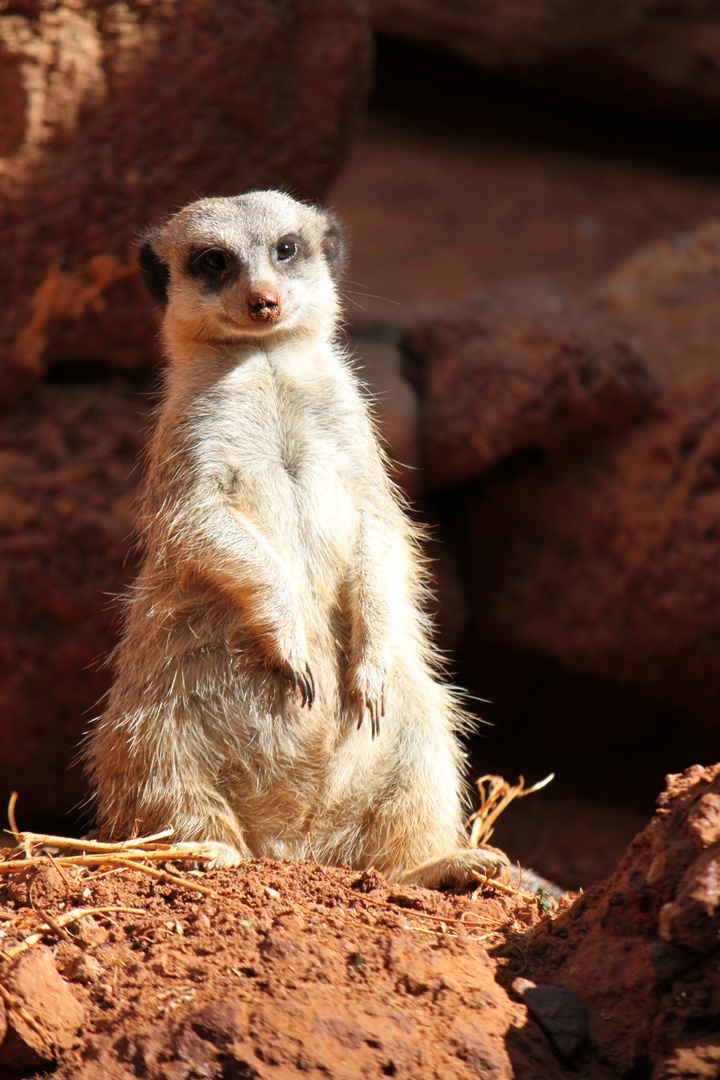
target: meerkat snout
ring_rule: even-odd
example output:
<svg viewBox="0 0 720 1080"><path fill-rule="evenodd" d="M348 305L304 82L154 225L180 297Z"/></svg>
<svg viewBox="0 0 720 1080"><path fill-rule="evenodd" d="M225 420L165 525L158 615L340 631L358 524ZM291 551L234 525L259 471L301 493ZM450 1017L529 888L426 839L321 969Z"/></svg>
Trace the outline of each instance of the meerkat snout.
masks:
<svg viewBox="0 0 720 1080"><path fill-rule="evenodd" d="M252 322L263 323L273 322L280 314L281 310L280 300L277 293L267 288L262 291L253 291L248 294L245 301L248 316Z"/></svg>

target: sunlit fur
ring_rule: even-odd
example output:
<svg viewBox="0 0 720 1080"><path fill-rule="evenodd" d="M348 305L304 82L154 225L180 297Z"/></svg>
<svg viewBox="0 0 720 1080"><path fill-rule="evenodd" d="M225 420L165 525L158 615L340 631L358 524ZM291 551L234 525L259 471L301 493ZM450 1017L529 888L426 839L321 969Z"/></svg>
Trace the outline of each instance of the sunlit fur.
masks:
<svg viewBox="0 0 720 1080"><path fill-rule="evenodd" d="M124 636L114 655L115 683L87 741L87 766L103 833L118 838L173 827L176 840L215 841L215 865L232 865L247 857L306 858L309 839L320 862L377 868L393 879L433 885L466 879L471 868L497 872L497 855L463 849L463 768L456 734L465 721L454 691L440 677L424 608L427 590L418 537L387 474L364 396L337 337L336 265L325 244L332 218L277 192L258 192L232 199L208 199L187 207L147 237L155 255L170 273L162 335L168 360L162 403L148 451L138 522L143 551L142 569L126 606ZM235 252L239 269L235 281L210 294L186 271L189 250L197 246ZM275 289L282 312L272 326L254 327L244 316L244 297L255 288ZM306 257L280 264L271 257L278 239L288 232L301 236ZM287 674L313 673L318 695L309 709L291 686ZM362 703L380 712L384 689L388 704L375 739L368 710L357 728Z"/></svg>

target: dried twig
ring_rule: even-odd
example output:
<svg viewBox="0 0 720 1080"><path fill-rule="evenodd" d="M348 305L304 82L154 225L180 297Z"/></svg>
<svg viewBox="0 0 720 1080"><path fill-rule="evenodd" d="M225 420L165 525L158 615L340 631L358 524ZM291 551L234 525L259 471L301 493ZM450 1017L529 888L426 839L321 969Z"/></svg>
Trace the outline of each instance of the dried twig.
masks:
<svg viewBox="0 0 720 1080"><path fill-rule="evenodd" d="M40 917L44 920L53 932L63 939L74 943L72 935L52 916L45 909L36 906L35 909Z"/></svg>
<svg viewBox="0 0 720 1080"><path fill-rule="evenodd" d="M45 852L48 859L58 872L65 885L67 891L72 892L72 884L62 868L58 865L54 857L50 852Z"/></svg>
<svg viewBox="0 0 720 1080"><path fill-rule="evenodd" d="M0 875L22 873L41 864L49 858L61 874L68 888L71 884L61 868L66 867L109 867L135 870L171 884L208 896L215 895L213 890L168 871L163 871L147 865L148 862L195 862L212 859L214 854L205 843L163 843L173 834L170 828L146 837L134 837L122 842L104 842L91 839L78 839L18 830L15 815L17 793L13 793L9 802L8 813L11 829L18 846L10 850L8 858L0 859ZM42 848L69 851L77 854L52 854Z"/></svg>
<svg viewBox="0 0 720 1080"><path fill-rule="evenodd" d="M43 1026L28 1012L21 1001L17 998L0 983L0 996L5 1002L7 1006L17 1012L23 1021L34 1031L39 1035L48 1046L52 1046L53 1039Z"/></svg>
<svg viewBox="0 0 720 1080"><path fill-rule="evenodd" d="M18 845L22 845L22 839L18 830L15 818L15 807L18 797L18 793L14 791L11 794L8 807L8 819L12 833L15 838Z"/></svg>
<svg viewBox="0 0 720 1080"><path fill-rule="evenodd" d="M193 854L172 849L157 851L127 851L125 858L113 854L99 853L62 856L56 854L55 861L58 867L87 866L119 866L129 862L136 868L141 866L142 862L197 861L212 858L212 854L198 844L198 851ZM0 874L18 873L28 869L42 865L45 861L45 855L33 856L26 859L12 858L0 862Z"/></svg>
<svg viewBox="0 0 720 1080"><path fill-rule="evenodd" d="M148 866L133 859L122 859L117 858L113 860L115 865L139 871L162 881L210 896L214 896L215 892L211 889L196 882L192 882L180 876Z"/></svg>
<svg viewBox="0 0 720 1080"><path fill-rule="evenodd" d="M10 857L0 861L0 875L20 873L41 865L48 857L47 853L32 855L31 850L45 846L70 849L78 854L54 855L51 860L62 874L62 867L110 867L136 870L163 881L209 896L215 895L213 890L169 871L163 871L147 865L148 862L196 862L212 858L213 853L206 845L187 843L176 845L157 843L170 834L170 829L153 836L113 844L25 832L16 834L21 844L10 852Z"/></svg>
<svg viewBox="0 0 720 1080"><path fill-rule="evenodd" d="M64 931L64 927L86 916L99 915L105 915L111 913L121 913L141 915L148 914L142 909L133 908L123 906L113 905L99 908L76 908L57 916L26 937L16 946L0 954L0 958L13 959L43 939L50 932Z"/></svg>
<svg viewBox="0 0 720 1080"><path fill-rule="evenodd" d="M526 901L535 901L538 896L523 891L516 887L488 877L475 870L470 870L471 874L475 880L505 894L520 898Z"/></svg>
<svg viewBox="0 0 720 1080"><path fill-rule="evenodd" d="M22 847L27 840L33 847L44 847L70 849L86 852L121 853L130 850L143 850L150 845L160 849L172 848L172 845L163 845L157 842L164 840L172 835L172 829L166 829L159 833L140 838L133 838L120 842L103 842L91 839L78 839L39 833L27 832L18 833L13 830L18 846ZM203 844L197 844L197 848L202 848Z"/></svg>

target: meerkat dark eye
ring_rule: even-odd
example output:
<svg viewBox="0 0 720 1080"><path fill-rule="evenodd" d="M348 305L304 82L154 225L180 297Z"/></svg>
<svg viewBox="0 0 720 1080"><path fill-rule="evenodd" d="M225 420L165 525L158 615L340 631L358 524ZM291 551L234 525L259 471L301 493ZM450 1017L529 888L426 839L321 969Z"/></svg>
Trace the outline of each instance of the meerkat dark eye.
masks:
<svg viewBox="0 0 720 1080"><path fill-rule="evenodd" d="M298 248L297 243L289 239L284 239L279 241L276 248L277 257L279 261L287 261L291 259L297 254Z"/></svg>
<svg viewBox="0 0 720 1080"><path fill-rule="evenodd" d="M222 275L228 271L228 263L226 258L221 252L214 250L210 250L200 254L198 262L204 271L214 275Z"/></svg>
<svg viewBox="0 0 720 1080"><path fill-rule="evenodd" d="M229 280L233 266L232 258L228 253L216 248L191 250L187 266L189 272L193 277L209 286L219 287Z"/></svg>

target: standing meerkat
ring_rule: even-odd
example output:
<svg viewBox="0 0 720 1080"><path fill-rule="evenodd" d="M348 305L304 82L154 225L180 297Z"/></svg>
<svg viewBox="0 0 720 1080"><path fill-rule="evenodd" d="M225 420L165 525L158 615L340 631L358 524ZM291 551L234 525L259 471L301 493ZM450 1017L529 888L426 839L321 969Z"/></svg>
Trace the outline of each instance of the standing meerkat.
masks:
<svg viewBox="0 0 720 1080"><path fill-rule="evenodd" d="M369 411L337 335L339 308L337 284L343 262L341 230L330 214L273 191L196 201L144 236L139 261L149 292L165 307L162 335L167 361L163 397L148 450L138 521L144 560L126 609L124 635L114 655L115 683L87 741L87 766L103 833L116 837L172 827L176 840L209 843L215 866L231 866L253 857L302 859L312 850L323 863L377 868L392 880L434 887L471 881L473 870L495 876L507 862L496 850L464 847L464 789L458 731L466 722L455 691L440 679L425 608L426 584L418 537L388 476Z"/></svg>

